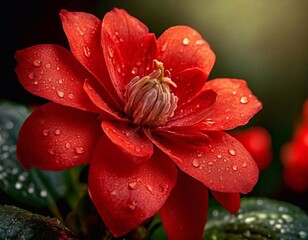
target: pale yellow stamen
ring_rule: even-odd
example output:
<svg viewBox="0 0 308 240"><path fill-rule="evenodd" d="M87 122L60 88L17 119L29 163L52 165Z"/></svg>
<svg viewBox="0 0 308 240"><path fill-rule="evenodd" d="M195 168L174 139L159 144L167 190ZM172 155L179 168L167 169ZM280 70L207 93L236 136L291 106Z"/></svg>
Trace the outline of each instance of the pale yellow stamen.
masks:
<svg viewBox="0 0 308 240"><path fill-rule="evenodd" d="M131 82L126 86L125 97L126 104L124 110L128 116L132 119L135 124L143 126L154 127L162 125L167 122L168 118L172 117L177 106L178 98L174 94L170 92L169 84L176 88L176 84L168 77L164 77L164 68L162 63L154 59L154 61L158 69L153 71L150 75L141 78L138 76L131 80Z"/></svg>

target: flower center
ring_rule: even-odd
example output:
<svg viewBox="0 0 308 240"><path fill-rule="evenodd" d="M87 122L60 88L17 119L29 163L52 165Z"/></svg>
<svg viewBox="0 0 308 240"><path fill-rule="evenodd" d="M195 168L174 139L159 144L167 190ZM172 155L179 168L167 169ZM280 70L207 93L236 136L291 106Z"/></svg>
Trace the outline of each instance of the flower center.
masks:
<svg viewBox="0 0 308 240"><path fill-rule="evenodd" d="M173 116L177 105L178 98L174 94L170 92L169 84L176 87L176 84L168 77L164 76L164 70L163 63L156 60L154 61L158 69L153 71L150 75L141 78L137 76L133 78L126 88L124 97L126 102L124 110L128 116L132 118L134 123L138 125L145 126L154 127L162 125L167 122L168 118Z"/></svg>

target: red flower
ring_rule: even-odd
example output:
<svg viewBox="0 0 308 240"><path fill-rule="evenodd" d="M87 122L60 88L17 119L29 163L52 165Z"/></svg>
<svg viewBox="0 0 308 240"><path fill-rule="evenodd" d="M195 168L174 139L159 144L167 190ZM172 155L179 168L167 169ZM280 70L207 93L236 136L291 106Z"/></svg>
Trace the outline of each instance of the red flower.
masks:
<svg viewBox="0 0 308 240"><path fill-rule="evenodd" d="M246 124L253 115L261 109L261 104L246 86L246 81L233 79L217 79L205 82L214 63L215 57L207 42L203 40L199 33L187 26L178 26L167 29L158 39L150 33L145 25L122 10L116 9L106 14L102 22L94 16L86 13L62 11L60 15L65 33L68 39L71 52L57 45L39 45L16 52L18 64L16 70L21 83L29 92L53 101L35 110L25 122L20 132L17 149L19 159L24 168L35 167L42 169L57 170L65 169L79 164L90 163L89 176L89 191L92 199L106 225L115 236L123 235L159 211L169 239L201 239L207 213L208 188L224 207L234 214L239 207L241 193L250 192L258 178L258 168L250 155L238 141L222 131Z"/></svg>
<svg viewBox="0 0 308 240"><path fill-rule="evenodd" d="M232 134L237 140L241 142L251 155L256 163L257 163L259 170L262 171L266 169L270 164L273 158L272 146L272 142L271 137L267 130L265 128L258 126L254 127L251 127L247 129L239 131L233 132Z"/></svg>
<svg viewBox="0 0 308 240"><path fill-rule="evenodd" d="M282 149L281 154L282 161L284 165L284 170L283 174L286 185L292 189L297 192L304 192L308 190L308 100L306 100L303 110L303 121L300 126L295 132L294 136L291 142L286 144Z"/></svg>

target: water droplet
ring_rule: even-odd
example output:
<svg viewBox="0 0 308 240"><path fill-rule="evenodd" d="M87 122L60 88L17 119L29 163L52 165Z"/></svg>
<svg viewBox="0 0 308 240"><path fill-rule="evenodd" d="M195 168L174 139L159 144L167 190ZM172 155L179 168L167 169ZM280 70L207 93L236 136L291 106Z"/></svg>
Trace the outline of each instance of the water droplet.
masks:
<svg viewBox="0 0 308 240"><path fill-rule="evenodd" d="M197 157L200 158L204 155L203 154L199 152L198 154L197 152Z"/></svg>
<svg viewBox="0 0 308 240"><path fill-rule="evenodd" d="M205 44L204 43L204 40L200 39L198 40L197 40L195 44L200 46L201 45Z"/></svg>
<svg viewBox="0 0 308 240"><path fill-rule="evenodd" d="M116 196L117 195L117 191L115 190L114 190L110 193L112 196Z"/></svg>
<svg viewBox="0 0 308 240"><path fill-rule="evenodd" d="M89 47L85 46L83 48L85 56L88 57L90 57L91 53Z"/></svg>
<svg viewBox="0 0 308 240"><path fill-rule="evenodd" d="M223 157L221 156L223 155L219 154L218 153L217 158L221 159Z"/></svg>
<svg viewBox="0 0 308 240"><path fill-rule="evenodd" d="M29 186L28 190L27 190L29 194L33 194L35 191L35 190L34 186Z"/></svg>
<svg viewBox="0 0 308 240"><path fill-rule="evenodd" d="M20 182L16 182L15 187L17 190L21 189L22 188L22 184Z"/></svg>
<svg viewBox="0 0 308 240"><path fill-rule="evenodd" d="M294 222L293 221L293 217L289 215L285 214L281 214L283 215L281 217L288 223Z"/></svg>
<svg viewBox="0 0 308 240"><path fill-rule="evenodd" d="M31 63L35 66L38 67L42 65L42 61L40 60L35 60Z"/></svg>
<svg viewBox="0 0 308 240"><path fill-rule="evenodd" d="M128 188L131 190L135 190L137 187L137 182L135 181L130 182L128 184Z"/></svg>
<svg viewBox="0 0 308 240"><path fill-rule="evenodd" d="M56 152L54 148L50 148L48 151L50 155L55 155Z"/></svg>
<svg viewBox="0 0 308 240"><path fill-rule="evenodd" d="M59 65L58 67L57 65L56 70L59 71L60 69Z"/></svg>
<svg viewBox="0 0 308 240"><path fill-rule="evenodd" d="M32 71L31 74L30 72L28 76L29 78L29 79L33 80L35 77L35 75Z"/></svg>
<svg viewBox="0 0 308 240"><path fill-rule="evenodd" d="M234 171L237 171L238 169L237 165L233 165L232 168Z"/></svg>
<svg viewBox="0 0 308 240"><path fill-rule="evenodd" d="M46 66L46 68L50 69L51 68L51 64L49 63L48 63L44 66Z"/></svg>
<svg viewBox="0 0 308 240"><path fill-rule="evenodd" d="M146 185L147 190L152 194L153 190L153 189L150 185Z"/></svg>
<svg viewBox="0 0 308 240"><path fill-rule="evenodd" d="M49 130L48 129L44 129L43 131L43 135L46 136L50 135L49 134Z"/></svg>
<svg viewBox="0 0 308 240"><path fill-rule="evenodd" d="M71 93L70 94L69 93L67 97L72 100L73 99L76 97Z"/></svg>
<svg viewBox="0 0 308 240"><path fill-rule="evenodd" d="M220 175L219 178L222 182L223 178L222 175L221 177Z"/></svg>
<svg viewBox="0 0 308 240"><path fill-rule="evenodd" d="M34 81L33 83L34 85L38 85L38 81Z"/></svg>
<svg viewBox="0 0 308 240"><path fill-rule="evenodd" d="M208 165L211 166L213 165L213 162L209 161L211 162L208 162Z"/></svg>
<svg viewBox="0 0 308 240"><path fill-rule="evenodd" d="M245 104L249 103L248 102L248 98L246 96L242 96L240 99L240 103Z"/></svg>
<svg viewBox="0 0 308 240"><path fill-rule="evenodd" d="M200 166L200 163L198 159L194 159L192 163L193 166L197 168L198 167Z"/></svg>
<svg viewBox="0 0 308 240"><path fill-rule="evenodd" d="M65 145L65 146L67 149L71 148L71 143L69 142L68 141Z"/></svg>
<svg viewBox="0 0 308 240"><path fill-rule="evenodd" d="M255 217L248 217L243 221L246 221L244 222L248 224L253 222L257 219Z"/></svg>
<svg viewBox="0 0 308 240"><path fill-rule="evenodd" d="M47 191L45 190L41 190L40 192L40 196L44 198L45 197L47 196Z"/></svg>
<svg viewBox="0 0 308 240"><path fill-rule="evenodd" d="M84 151L83 147L76 147L75 150L76 153L79 154L83 154L84 152Z"/></svg>
<svg viewBox="0 0 308 240"><path fill-rule="evenodd" d="M184 38L182 43L184 43L182 44L186 46L189 45L190 41L188 38Z"/></svg>
<svg viewBox="0 0 308 240"><path fill-rule="evenodd" d="M65 97L64 96L64 92L60 91L57 91L57 95L61 98Z"/></svg>
<svg viewBox="0 0 308 240"><path fill-rule="evenodd" d="M307 237L307 233L303 231L299 231L298 234L300 238L305 239Z"/></svg>
<svg viewBox="0 0 308 240"><path fill-rule="evenodd" d="M228 150L228 151L230 155L235 156L236 154L235 150L231 149Z"/></svg>
<svg viewBox="0 0 308 240"><path fill-rule="evenodd" d="M59 79L58 82L60 84L64 83L63 82L63 79Z"/></svg>
<svg viewBox="0 0 308 240"><path fill-rule="evenodd" d="M134 67L131 72L133 73L131 74L135 74L134 75L138 73L138 68L136 67Z"/></svg>
<svg viewBox="0 0 308 240"><path fill-rule="evenodd" d="M132 210L135 210L137 206L137 202L133 201L132 201L128 203L128 207Z"/></svg>
<svg viewBox="0 0 308 240"><path fill-rule="evenodd" d="M242 165L243 168L246 168L248 166L247 162L244 162Z"/></svg>
<svg viewBox="0 0 308 240"><path fill-rule="evenodd" d="M167 42L162 46L161 50L162 52L166 51L168 43Z"/></svg>
<svg viewBox="0 0 308 240"><path fill-rule="evenodd" d="M59 136L61 134L61 130L60 129L56 129L54 132L55 135Z"/></svg>

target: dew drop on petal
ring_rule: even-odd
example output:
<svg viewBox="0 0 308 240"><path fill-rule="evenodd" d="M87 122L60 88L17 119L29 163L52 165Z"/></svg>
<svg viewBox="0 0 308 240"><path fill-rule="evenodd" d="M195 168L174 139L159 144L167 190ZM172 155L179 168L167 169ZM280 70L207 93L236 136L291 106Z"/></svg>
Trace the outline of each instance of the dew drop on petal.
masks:
<svg viewBox="0 0 308 240"><path fill-rule="evenodd" d="M44 66L49 69L51 68L51 65L52 64L48 63Z"/></svg>
<svg viewBox="0 0 308 240"><path fill-rule="evenodd" d="M237 171L238 169L237 165L233 165L232 168L234 171Z"/></svg>
<svg viewBox="0 0 308 240"><path fill-rule="evenodd" d="M204 44L204 40L200 39L198 40L197 40L195 44L200 46Z"/></svg>
<svg viewBox="0 0 308 240"><path fill-rule="evenodd" d="M147 190L152 194L153 190L153 189L150 185L146 185Z"/></svg>
<svg viewBox="0 0 308 240"><path fill-rule="evenodd" d="M209 161L211 162L208 162L208 165L211 166L213 165L213 162Z"/></svg>
<svg viewBox="0 0 308 240"><path fill-rule="evenodd" d="M60 91L57 91L57 95L61 98L65 97L64 96L64 92Z"/></svg>
<svg viewBox="0 0 308 240"><path fill-rule="evenodd" d="M166 51L168 43L167 41L162 47L161 50L162 52Z"/></svg>
<svg viewBox="0 0 308 240"><path fill-rule="evenodd" d="M193 166L197 168L198 167L200 166L200 163L198 159L194 159L192 163Z"/></svg>
<svg viewBox="0 0 308 240"><path fill-rule="evenodd" d="M128 188L131 190L135 190L137 187L137 182L136 181L132 181L128 183Z"/></svg>
<svg viewBox="0 0 308 240"><path fill-rule="evenodd" d="M242 165L243 168L246 168L248 166L247 162L244 162Z"/></svg>
<svg viewBox="0 0 308 240"><path fill-rule="evenodd" d="M135 210L137 206L137 202L133 201L132 201L128 203L128 207L132 210Z"/></svg>
<svg viewBox="0 0 308 240"><path fill-rule="evenodd" d="M67 149L71 148L71 143L69 142L68 141L65 145L65 146Z"/></svg>
<svg viewBox="0 0 308 240"><path fill-rule="evenodd" d="M134 67L131 72L133 73L131 74L135 74L134 75L138 73L138 68L136 67Z"/></svg>
<svg viewBox="0 0 308 240"><path fill-rule="evenodd" d="M246 96L242 96L240 99L240 103L243 104L247 104L248 102L248 98Z"/></svg>
<svg viewBox="0 0 308 240"><path fill-rule="evenodd" d="M69 93L67 97L72 100L73 99L76 97L71 93L70 94Z"/></svg>
<svg viewBox="0 0 308 240"><path fill-rule="evenodd" d="M223 157L221 156L223 155L219 154L218 153L217 158L221 159Z"/></svg>
<svg viewBox="0 0 308 240"><path fill-rule="evenodd" d="M84 151L83 147L76 147L75 150L76 153L79 154L83 154L84 152Z"/></svg>
<svg viewBox="0 0 308 240"><path fill-rule="evenodd" d="M34 60L32 63L34 66L39 67L42 65L42 61L40 60Z"/></svg>
<svg viewBox="0 0 308 240"><path fill-rule="evenodd" d="M28 76L29 78L29 79L33 80L35 77L35 75L32 71L31 74L30 72Z"/></svg>
<svg viewBox="0 0 308 240"><path fill-rule="evenodd" d="M33 83L34 85L38 85L38 81L34 81Z"/></svg>
<svg viewBox="0 0 308 240"><path fill-rule="evenodd" d="M44 136L48 136L49 134L49 130L48 129L44 129L43 132L42 132Z"/></svg>
<svg viewBox="0 0 308 240"><path fill-rule="evenodd" d="M235 156L236 154L235 150L231 149L228 150L228 151L230 155Z"/></svg>
<svg viewBox="0 0 308 240"><path fill-rule="evenodd" d="M83 48L85 56L88 57L90 57L91 53L89 47L85 46Z"/></svg>
<svg viewBox="0 0 308 240"><path fill-rule="evenodd" d="M117 195L117 191L115 190L114 190L110 193L112 196L116 196Z"/></svg>
<svg viewBox="0 0 308 240"><path fill-rule="evenodd" d="M55 135L59 136L61 134L61 130L60 129L56 129L54 132Z"/></svg>
<svg viewBox="0 0 308 240"><path fill-rule="evenodd" d="M198 154L197 152L197 157L200 158L204 155L203 154L199 152Z"/></svg>
<svg viewBox="0 0 308 240"><path fill-rule="evenodd" d="M55 153L56 153L54 148L50 148L48 151L50 155L55 155Z"/></svg>
<svg viewBox="0 0 308 240"><path fill-rule="evenodd" d="M184 38L182 42L184 46L185 44L185 46L189 45L190 41L188 38Z"/></svg>
<svg viewBox="0 0 308 240"><path fill-rule="evenodd" d="M58 82L60 84L64 83L63 82L63 79L59 79Z"/></svg>

